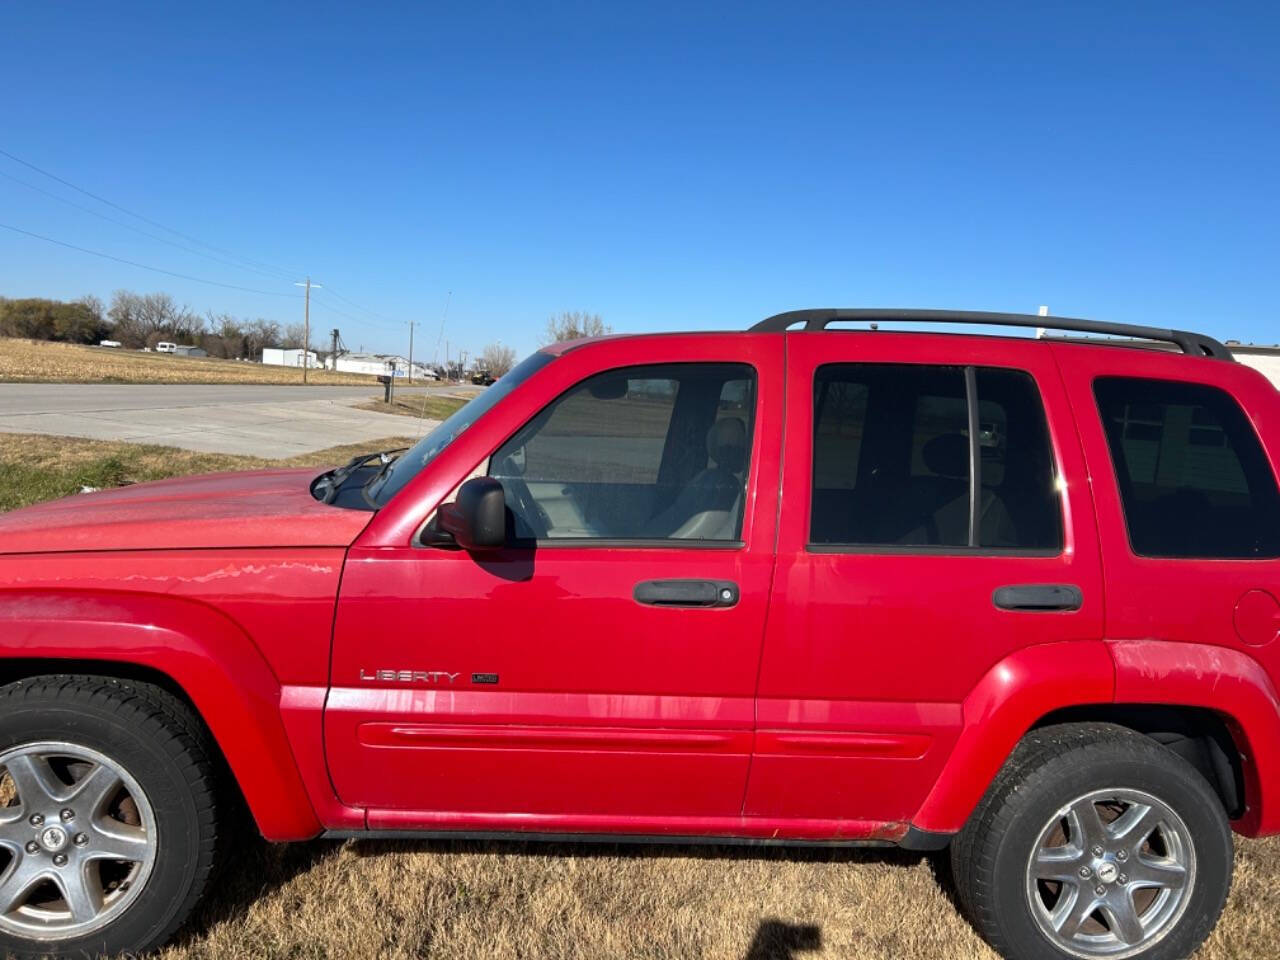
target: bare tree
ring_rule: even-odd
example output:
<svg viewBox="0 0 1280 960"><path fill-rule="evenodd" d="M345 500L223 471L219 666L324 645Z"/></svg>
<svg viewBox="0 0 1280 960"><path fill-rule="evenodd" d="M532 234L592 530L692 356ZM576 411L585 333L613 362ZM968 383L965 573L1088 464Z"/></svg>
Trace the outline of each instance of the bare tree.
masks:
<svg viewBox="0 0 1280 960"><path fill-rule="evenodd" d="M108 315L114 327L116 339L131 347L140 347L162 339L191 342L203 332L203 321L186 306L180 306L166 293L137 294L120 289L113 296Z"/></svg>
<svg viewBox="0 0 1280 960"><path fill-rule="evenodd" d="M286 348L295 349L303 349L307 334L306 327L303 323L294 323L284 326L280 344ZM314 350L314 343L306 344L306 348Z"/></svg>
<svg viewBox="0 0 1280 960"><path fill-rule="evenodd" d="M280 346L282 340L280 327L278 323L262 318L258 318L246 325L245 336L246 355L250 359L260 359L263 347L269 347Z"/></svg>
<svg viewBox="0 0 1280 960"><path fill-rule="evenodd" d="M487 370L495 379L507 373L515 365L516 357L515 349L500 343L494 343L485 347L478 359L478 366L482 369Z"/></svg>
<svg viewBox="0 0 1280 960"><path fill-rule="evenodd" d="M98 327L105 327L107 322L105 305L101 299L95 295L89 294L79 298L75 303L82 309L87 320Z"/></svg>
<svg viewBox="0 0 1280 960"><path fill-rule="evenodd" d="M544 344L606 335L612 332L611 327L604 323L599 314L591 314L581 311L565 311L548 319L543 337Z"/></svg>
<svg viewBox="0 0 1280 960"><path fill-rule="evenodd" d="M117 290L113 295L108 314L109 319L113 327L113 336L127 347L136 349L144 346L149 331L143 329L141 319L141 297L131 291Z"/></svg>

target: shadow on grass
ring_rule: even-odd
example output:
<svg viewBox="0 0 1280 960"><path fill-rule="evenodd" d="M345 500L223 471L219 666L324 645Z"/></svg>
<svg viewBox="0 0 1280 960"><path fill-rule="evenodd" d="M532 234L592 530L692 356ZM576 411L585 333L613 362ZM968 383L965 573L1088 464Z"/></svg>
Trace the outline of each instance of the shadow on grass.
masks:
<svg viewBox="0 0 1280 960"><path fill-rule="evenodd" d="M795 960L800 953L821 950L823 943L821 928L816 925L804 924L794 924L771 918L761 922L742 960Z"/></svg>
<svg viewBox="0 0 1280 960"><path fill-rule="evenodd" d="M496 854L542 858L555 857L583 859L606 858L643 859L656 858L692 858L710 860L749 860L851 864L878 863L910 868L928 859L928 855L891 846L843 846L699 843L695 841L649 842L630 843L613 841L500 839L405 838L401 839L358 839L351 843L351 851L360 857L374 857L393 852L415 852L445 855Z"/></svg>
<svg viewBox="0 0 1280 960"><path fill-rule="evenodd" d="M234 850L216 870L201 904L173 942L177 946L185 946L204 937L221 922L239 918L255 903L342 850L342 841L318 840L296 843L272 844L246 831L243 841L237 840Z"/></svg>
<svg viewBox="0 0 1280 960"><path fill-rule="evenodd" d="M838 847L704 844L686 842L633 844L612 842L503 840L487 839L396 839L323 840L275 845L248 836L217 870L206 898L174 942L182 947L206 937L219 923L241 917L253 904L345 849L360 857L377 857L402 851L446 855L498 854L530 857L601 858L618 857L631 859L685 857L712 860L749 860L849 864L882 864L909 869L926 861L944 895L963 917L946 854L928 854L887 846L858 846ZM769 918L761 921L742 960L803 960L802 954L822 949L823 940L821 927Z"/></svg>

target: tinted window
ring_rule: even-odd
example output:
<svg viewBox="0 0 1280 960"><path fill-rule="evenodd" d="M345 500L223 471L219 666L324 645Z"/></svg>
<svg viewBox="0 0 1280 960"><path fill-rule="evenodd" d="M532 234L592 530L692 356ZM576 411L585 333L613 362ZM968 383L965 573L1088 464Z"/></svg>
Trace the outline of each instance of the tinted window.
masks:
<svg viewBox="0 0 1280 960"><path fill-rule="evenodd" d="M1121 493L1130 543L1136 554L1164 557L1280 557L1280 499L1272 470L1249 422L1235 401L1224 391L1204 385L1141 379L1101 378L1094 387Z"/></svg>
<svg viewBox="0 0 1280 960"><path fill-rule="evenodd" d="M493 454L489 473L503 483L516 537L523 539L665 539L734 541L740 536L755 398L755 377L750 367L731 364L677 364L616 370L595 376L560 396Z"/></svg>
<svg viewBox="0 0 1280 960"><path fill-rule="evenodd" d="M977 385L982 516L980 544L985 547L1059 550L1063 542L1061 500L1044 407L1032 376L1022 371L980 367L975 371Z"/></svg>
<svg viewBox="0 0 1280 960"><path fill-rule="evenodd" d="M981 477L976 520L971 520L971 443L964 367L850 364L822 366L816 375L811 542L829 544L970 547L971 522L976 536L972 545L991 548L1056 549L1061 545L1061 514L1043 409L1032 379L1023 372L981 369L976 371L978 438Z"/></svg>

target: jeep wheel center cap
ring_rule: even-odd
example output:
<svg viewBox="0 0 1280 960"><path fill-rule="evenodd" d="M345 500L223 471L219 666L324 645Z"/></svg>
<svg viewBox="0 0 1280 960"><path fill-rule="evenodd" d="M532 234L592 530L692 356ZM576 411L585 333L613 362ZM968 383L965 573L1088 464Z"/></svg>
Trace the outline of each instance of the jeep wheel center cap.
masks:
<svg viewBox="0 0 1280 960"><path fill-rule="evenodd" d="M63 828L56 826L51 826L40 832L38 839L41 845L49 852L56 852L66 845L67 839L67 833Z"/></svg>

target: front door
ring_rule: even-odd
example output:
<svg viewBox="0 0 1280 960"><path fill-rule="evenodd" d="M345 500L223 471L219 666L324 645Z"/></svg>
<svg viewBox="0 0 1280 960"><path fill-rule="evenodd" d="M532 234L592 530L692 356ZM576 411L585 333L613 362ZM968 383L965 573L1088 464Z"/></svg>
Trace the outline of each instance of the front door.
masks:
<svg viewBox="0 0 1280 960"><path fill-rule="evenodd" d="M511 516L508 547L487 554L409 544L354 547L345 569L338 608L325 732L333 782L343 802L369 808L370 827L472 826L478 829L666 829L664 818L735 817L741 810L752 743L755 686L772 570L782 381L780 337L743 337L724 341L698 340L585 347L559 358L472 429L490 431L467 448L483 455L445 458L424 468L451 470L448 489L479 471L501 480Z"/></svg>

